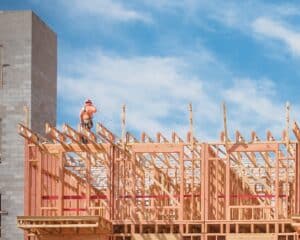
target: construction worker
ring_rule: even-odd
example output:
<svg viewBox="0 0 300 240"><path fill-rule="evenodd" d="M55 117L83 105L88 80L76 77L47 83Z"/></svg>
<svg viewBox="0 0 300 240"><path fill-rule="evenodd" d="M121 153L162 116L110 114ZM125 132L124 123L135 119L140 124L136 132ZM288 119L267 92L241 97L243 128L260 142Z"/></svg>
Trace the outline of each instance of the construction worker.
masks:
<svg viewBox="0 0 300 240"><path fill-rule="evenodd" d="M93 114L96 113L97 110L90 99L87 99L83 108L81 109L80 114L80 118L81 126L89 130L93 127L93 123L92 118L93 120Z"/></svg>

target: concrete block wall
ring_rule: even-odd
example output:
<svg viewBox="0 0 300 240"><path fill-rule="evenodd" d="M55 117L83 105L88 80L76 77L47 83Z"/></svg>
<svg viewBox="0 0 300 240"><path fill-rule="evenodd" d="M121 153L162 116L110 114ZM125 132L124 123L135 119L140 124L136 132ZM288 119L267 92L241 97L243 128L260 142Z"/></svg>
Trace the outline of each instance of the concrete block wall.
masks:
<svg viewBox="0 0 300 240"><path fill-rule="evenodd" d="M23 215L24 209L24 140L18 135L16 126L20 122L25 122L25 118L24 105L28 106L30 110L30 125L35 131L44 132L44 123L46 120L55 125L56 121L56 114L57 50L56 36L32 11L0 11L0 45L3 45L3 55L2 62L11 66L4 68L3 89L0 85L0 116L1 122L0 153L2 157L2 163L0 163L0 183L1 205L2 210L8 212L8 215L1 215L1 235L0 239L11 240L23 239L23 232L16 227L16 216Z"/></svg>
<svg viewBox="0 0 300 240"><path fill-rule="evenodd" d="M46 24L39 19L34 13L32 19L32 50L31 71L32 87L31 102L35 105L31 109L32 116L31 123L32 129L39 131L44 135L45 122L48 122L55 126L56 120L56 103L57 81L56 82L57 74L57 45L56 34L49 29Z"/></svg>

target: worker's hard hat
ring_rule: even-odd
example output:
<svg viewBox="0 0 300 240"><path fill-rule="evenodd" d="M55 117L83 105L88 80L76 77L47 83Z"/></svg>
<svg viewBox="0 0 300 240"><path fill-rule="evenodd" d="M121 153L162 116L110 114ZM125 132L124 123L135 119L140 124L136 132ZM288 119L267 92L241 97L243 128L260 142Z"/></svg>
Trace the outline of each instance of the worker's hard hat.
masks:
<svg viewBox="0 0 300 240"><path fill-rule="evenodd" d="M89 99L88 98L85 102L87 105L88 103L92 104L92 101Z"/></svg>

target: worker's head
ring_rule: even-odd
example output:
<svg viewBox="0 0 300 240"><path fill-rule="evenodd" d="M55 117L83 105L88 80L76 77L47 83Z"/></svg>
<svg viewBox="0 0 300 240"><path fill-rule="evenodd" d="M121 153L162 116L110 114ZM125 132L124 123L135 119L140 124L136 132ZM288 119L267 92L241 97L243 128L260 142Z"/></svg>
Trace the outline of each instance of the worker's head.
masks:
<svg viewBox="0 0 300 240"><path fill-rule="evenodd" d="M88 98L85 102L86 105L92 105L92 101L89 99Z"/></svg>

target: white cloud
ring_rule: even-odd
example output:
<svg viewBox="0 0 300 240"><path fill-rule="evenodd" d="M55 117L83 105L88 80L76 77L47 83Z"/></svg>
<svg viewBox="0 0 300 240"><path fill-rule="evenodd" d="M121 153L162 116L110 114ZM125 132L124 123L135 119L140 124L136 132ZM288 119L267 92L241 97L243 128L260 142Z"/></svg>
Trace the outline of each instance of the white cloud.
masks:
<svg viewBox="0 0 300 240"><path fill-rule="evenodd" d="M255 130L271 130L278 136L281 132L284 126L284 101L282 104L276 100L276 95L277 93L275 84L271 81L267 79L262 79L258 81L251 79L236 79L230 87L224 91L224 99L231 105L233 121L235 126L244 131Z"/></svg>
<svg viewBox="0 0 300 240"><path fill-rule="evenodd" d="M202 83L198 78L190 79L186 78L185 71L186 63L178 58L165 57L143 57L123 58L116 56L110 56L99 53L89 60L82 64L74 63L74 69L76 75L81 77L60 77L59 94L64 96L64 101L71 102L78 106L85 97L91 97L100 108L101 112L99 115L101 121L102 115L107 116L114 121L114 128L118 123L119 116L122 103L126 103L128 108L128 121L130 129L141 131L146 131L152 134L156 133L156 131L169 132L173 129L181 133L188 127L188 120L187 103L200 100L204 106L209 106L209 109L204 107L199 111L209 119L214 119L210 98L204 91ZM70 109L70 114L74 114L75 109Z"/></svg>
<svg viewBox="0 0 300 240"><path fill-rule="evenodd" d="M256 18L263 15L269 17L280 18L288 16L295 16L300 14L299 6L283 2L281 3L266 3L258 0L248 1L235 1L227 0L229 1L219 0L202 1L196 0L175 0L171 1L165 0L143 0L144 4L149 7L161 11L168 12L172 12L176 11L178 14L187 15L201 21L204 19L212 19L223 25L230 27L237 28L241 30L246 26L250 26L252 21Z"/></svg>
<svg viewBox="0 0 300 240"><path fill-rule="evenodd" d="M218 138L222 126L221 101L225 100L228 104L228 122L231 132L239 130L249 136L251 130L255 130L264 135L265 130L272 130L278 137L284 126L284 103L275 97L277 93L276 86L271 80L265 79L258 80L248 79L229 80L224 85L224 79L217 80L206 72L217 72L222 70L223 66L216 63L212 65L213 59L204 55L203 59L194 60L177 57L157 57L153 56L143 57L139 56L131 57L122 57L105 53L99 50L93 50L93 56L76 57L72 59L81 59L80 61L70 60L71 67L70 72L59 77L59 95L64 98L60 106L74 106L68 110L65 110L68 118L77 118L77 114L84 99L88 97L93 99L96 105L100 108L100 112L96 116L96 121L103 122L120 136L120 119L121 107L124 102L127 106L127 116L128 130L136 132L147 131L152 137L159 131L170 137L173 130L185 137L188 127L188 103L193 102L196 135L203 140L212 140ZM204 73L193 73L193 61L208 68Z"/></svg>
<svg viewBox="0 0 300 240"><path fill-rule="evenodd" d="M283 24L277 21L271 20L273 19L263 18L257 18L253 23L253 30L257 33L269 38L278 40L284 43L288 48L292 54L299 56L300 54L300 32L293 31L293 30L287 27Z"/></svg>
<svg viewBox="0 0 300 240"><path fill-rule="evenodd" d="M208 29L212 31L220 31L220 27L212 24L207 24L211 21L217 22L218 24L227 27L221 30L226 32L227 28L237 30L244 34L252 37L257 40L257 34L282 41L288 46L291 53L296 55L300 55L300 32L296 31L291 27L286 26L291 17L300 16L300 9L298 5L284 2L280 3L268 3L254 0L252 1L225 1L221 0L203 1L192 0L170 1L144 0L144 2L149 6L164 12L174 11L186 20L191 22L202 28ZM277 52L283 49L272 49L273 45L269 43L270 50ZM275 54L268 53L268 55L274 56Z"/></svg>
<svg viewBox="0 0 300 240"><path fill-rule="evenodd" d="M67 11L71 11L73 15L77 17L79 16L83 17L87 15L88 16L92 16L97 17L102 20L106 18L110 20L121 21L135 21L150 22L152 21L150 16L143 12L127 7L123 2L114 0L83 0L85 1L79 0L75 0L73 1L64 1Z"/></svg>

